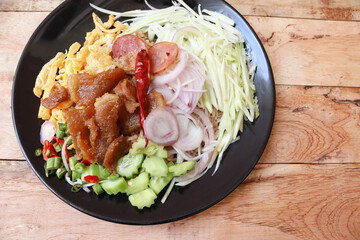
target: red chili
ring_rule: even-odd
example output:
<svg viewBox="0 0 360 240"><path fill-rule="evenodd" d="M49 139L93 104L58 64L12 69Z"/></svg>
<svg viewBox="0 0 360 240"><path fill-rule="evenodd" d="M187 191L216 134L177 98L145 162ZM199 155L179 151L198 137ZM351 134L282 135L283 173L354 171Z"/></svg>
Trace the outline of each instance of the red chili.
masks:
<svg viewBox="0 0 360 240"><path fill-rule="evenodd" d="M44 141L43 153L43 157L45 161L49 160L47 159L53 157L58 157L57 153L52 144L47 140ZM50 155L48 157L46 154L48 150L50 151Z"/></svg>
<svg viewBox="0 0 360 240"><path fill-rule="evenodd" d="M50 143L51 142L55 142L53 141L57 142L55 143L55 147L58 146L59 142L60 143L63 145L64 144L64 140L61 139L55 136L51 139Z"/></svg>
<svg viewBox="0 0 360 240"><path fill-rule="evenodd" d="M93 183L97 184L99 181L99 180L98 176L90 175L87 176L86 177L85 175L84 180L89 183Z"/></svg>
<svg viewBox="0 0 360 240"><path fill-rule="evenodd" d="M65 151L66 157L67 162L69 163L70 154L69 153L67 147L65 147Z"/></svg>
<svg viewBox="0 0 360 240"><path fill-rule="evenodd" d="M90 165L91 164L90 161L89 161L85 159L84 159L80 162L86 165Z"/></svg>
<svg viewBox="0 0 360 240"><path fill-rule="evenodd" d="M149 88L150 82L150 59L148 54L146 50L142 49L137 55L135 66L135 76L137 88L137 98L140 105L140 123L146 140L146 144L148 141L145 135L144 126L143 126L146 116L146 96Z"/></svg>

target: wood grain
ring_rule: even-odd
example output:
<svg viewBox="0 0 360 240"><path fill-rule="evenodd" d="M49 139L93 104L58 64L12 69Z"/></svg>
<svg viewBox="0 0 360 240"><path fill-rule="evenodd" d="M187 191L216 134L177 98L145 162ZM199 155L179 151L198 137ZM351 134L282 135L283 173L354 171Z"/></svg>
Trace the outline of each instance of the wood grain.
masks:
<svg viewBox="0 0 360 240"><path fill-rule="evenodd" d="M360 153L358 148L353 146L360 146L360 137L359 133L360 125L360 88L346 88L295 86L281 86L279 85L275 87L277 92L276 99L276 111L274 124L271 136L265 151L261 159L262 163L360 163Z"/></svg>
<svg viewBox="0 0 360 240"><path fill-rule="evenodd" d="M359 74L358 72L360 61L360 22L319 21L313 20L254 17L248 17L249 22L253 27L262 41L269 56L277 84L300 85L307 85L360 87Z"/></svg>
<svg viewBox="0 0 360 240"><path fill-rule="evenodd" d="M274 0L227 0L228 3L238 10L242 15L247 15L279 17L302 18L327 19L334 20L360 20L360 5L358 1L354 0L307 0L303 1L289 0L280 1ZM51 1L41 0L2 0L0 3L0 11L51 11L60 4L64 0L55 0Z"/></svg>
<svg viewBox="0 0 360 240"><path fill-rule="evenodd" d="M0 134L4 134L5 137L0 138L0 148L2 152L0 154L0 159L23 159L23 156L18 145L13 128L11 113L11 92L15 70L21 54L24 48L26 43L35 29L45 17L47 13L15 13L11 12L5 13L0 13L0 24L2 27L2 31L0 31L0 86L1 84L0 93L0 119L1 123L0 128ZM25 21L30 28L30 29L23 27Z"/></svg>
<svg viewBox="0 0 360 240"><path fill-rule="evenodd" d="M358 195L360 188L359 180L360 172L359 164L326 164L320 165L292 164L258 165L243 184L230 195L218 204L203 212L190 218L173 223L151 226L131 226L109 223L86 215L72 208L53 195L37 178L25 162L0 162L0 203L1 215L0 236L7 236L7 239L37 239L37 235L44 239L96 239L100 234L104 240L120 235L122 239L150 239L155 236L160 239L264 239L264 233L274 239L360 239L360 199Z"/></svg>

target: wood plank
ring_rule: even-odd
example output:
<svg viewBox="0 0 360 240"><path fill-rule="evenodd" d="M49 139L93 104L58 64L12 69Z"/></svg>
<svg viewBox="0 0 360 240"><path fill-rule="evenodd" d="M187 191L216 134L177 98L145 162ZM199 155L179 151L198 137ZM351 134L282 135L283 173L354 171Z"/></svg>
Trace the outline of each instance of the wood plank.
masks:
<svg viewBox="0 0 360 240"><path fill-rule="evenodd" d="M355 146L360 146L360 88L307 87L297 86L278 86L276 88L277 93L276 98L276 111L274 124L271 136L261 160L264 163L360 163L360 152Z"/></svg>
<svg viewBox="0 0 360 240"><path fill-rule="evenodd" d="M256 17L248 17L249 22L253 27L264 45L269 56L277 84L298 85L306 85L337 86L360 87L359 75L360 71L359 65L360 61L360 22L319 21L313 20L272 18Z"/></svg>
<svg viewBox="0 0 360 240"><path fill-rule="evenodd" d="M0 11L29 11L48 12L54 10L58 5L64 1L65 0L50 0L52 1L44 0L1 0L0 3Z"/></svg>
<svg viewBox="0 0 360 240"><path fill-rule="evenodd" d="M304 1L290 0L283 1L273 0L227 0L227 2L244 15L257 16L286 17L297 18L327 19L332 20L360 20L360 5L358 1L354 0L308 0ZM21 0L2 0L0 3L0 11L51 11L60 4L64 0L55 0L51 1L41 0L29 0L25 1Z"/></svg>
<svg viewBox="0 0 360 240"><path fill-rule="evenodd" d="M81 238L92 239L109 239L117 235L124 239L199 239L264 239L264 234L270 239L360 239L360 199L357 195L360 191L360 185L358 179L360 172L360 164L327 164L317 165L295 164L277 164L273 165L261 164L257 166L244 183L220 203L201 213L187 219L172 223L152 226L131 226L109 223L86 215L72 208L53 195L37 178L25 162L1 162L0 163L0 202L1 216L0 235L5 239L35 239L40 236L45 239L77 239Z"/></svg>
<svg viewBox="0 0 360 240"><path fill-rule="evenodd" d="M302 1L292 0L286 0L282 1L274 0L226 0L243 15L251 15L264 16L279 17L302 18L320 19L337 20L360 20L360 6L359 1L355 0L306 0Z"/></svg>
<svg viewBox="0 0 360 240"><path fill-rule="evenodd" d="M360 66L360 43L360 22L319 21L315 20L273 18L263 17L248 17L249 22L254 28L262 41L269 56L274 72L276 84L299 85L338 86L359 87ZM0 23L3 30L0 34L0 49L1 57L0 61L5 63L0 69L0 73L9 69L15 69L18 57L21 53L26 43L35 29L47 13L36 13L30 12L24 13L4 12L0 12ZM23 28L23 22L27 21L27 28ZM9 46L12 52L9 57Z"/></svg>
<svg viewBox="0 0 360 240"><path fill-rule="evenodd" d="M14 75L18 61L27 41L30 37L32 33L42 20L46 17L47 13L0 13L0 24L2 27L2 31L0 31L0 86L1 84L0 92L0 120L2 124L0 126L0 132L4 137L0 138L1 151L0 155L0 159L24 159L17 142L13 128L11 113L11 93ZM31 29L24 28L22 26L25 21L30 28Z"/></svg>

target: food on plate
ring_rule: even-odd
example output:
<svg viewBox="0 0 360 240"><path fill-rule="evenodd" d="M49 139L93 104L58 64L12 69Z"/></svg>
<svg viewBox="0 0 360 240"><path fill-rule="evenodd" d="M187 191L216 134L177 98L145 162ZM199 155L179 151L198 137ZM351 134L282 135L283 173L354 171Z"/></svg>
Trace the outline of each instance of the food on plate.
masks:
<svg viewBox="0 0 360 240"><path fill-rule="evenodd" d="M253 80L256 67L250 63L251 59L246 54L242 37L230 18L215 12L199 8L197 13L180 0L167 9L156 9L149 5L151 10L138 10L121 13L113 12L92 5L96 10L109 14L108 22L104 22L93 12L94 29L87 33L84 44L75 43L64 53L59 53L42 68L36 80L34 94L41 99L38 117L46 121L41 125L40 140L43 147L34 152L45 160L45 171L47 176L54 173L60 178L65 177L74 192L82 189L89 193L91 188L97 194L116 195L120 193L126 194L131 204L140 209L151 206L159 194L164 191L161 202L165 202L174 185L184 186L203 176L215 163L214 174L218 168L228 146L238 139L244 120L254 121L259 115ZM116 21L120 17L130 17L122 22Z"/></svg>

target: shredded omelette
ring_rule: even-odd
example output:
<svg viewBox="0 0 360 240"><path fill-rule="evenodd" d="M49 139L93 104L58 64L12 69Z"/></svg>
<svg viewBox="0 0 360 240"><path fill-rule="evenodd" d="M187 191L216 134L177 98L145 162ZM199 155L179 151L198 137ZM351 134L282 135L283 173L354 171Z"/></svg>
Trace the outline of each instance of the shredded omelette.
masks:
<svg viewBox="0 0 360 240"><path fill-rule="evenodd" d="M70 75L81 73L95 74L106 71L110 69L114 69L118 64L110 55L112 48L112 44L120 33L127 29L127 26L115 20L114 16L110 15L108 21L103 23L99 17L94 12L92 15L95 27L92 31L87 33L83 46L77 42L73 43L65 53L60 52L56 54L56 56L43 66L36 80L35 86L33 90L34 94L39 98L44 99L48 97L54 86L57 83L66 88L68 87L67 82ZM57 129L58 123L65 123L65 111L62 110L72 104L70 99L69 102L63 103L51 110L40 105L38 117L44 120L51 120Z"/></svg>

